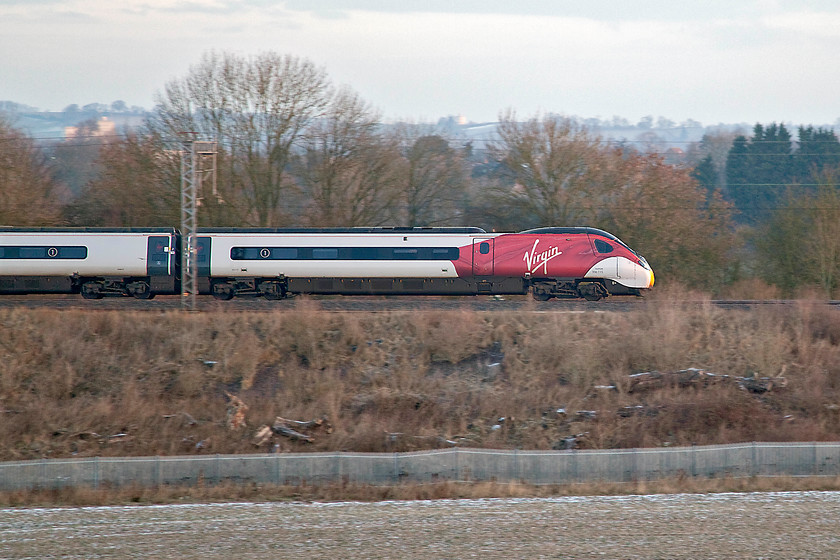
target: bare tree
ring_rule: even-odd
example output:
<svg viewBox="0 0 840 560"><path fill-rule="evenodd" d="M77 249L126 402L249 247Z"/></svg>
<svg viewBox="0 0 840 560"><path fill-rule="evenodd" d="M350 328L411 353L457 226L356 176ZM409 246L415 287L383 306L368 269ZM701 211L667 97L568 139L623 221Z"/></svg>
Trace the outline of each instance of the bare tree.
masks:
<svg viewBox="0 0 840 560"><path fill-rule="evenodd" d="M293 168L307 202L304 223L315 226L349 226L380 225L387 217L387 211L394 203L399 157L395 142L379 130L379 116L351 90L343 88L337 92L325 117L313 123L306 134L303 153Z"/></svg>
<svg viewBox="0 0 840 560"><path fill-rule="evenodd" d="M58 189L48 166L41 151L36 148L32 140L0 118L0 225L30 226L52 225L60 222Z"/></svg>
<svg viewBox="0 0 840 560"><path fill-rule="evenodd" d="M130 134L124 138L107 142L101 149L97 163L98 175L86 185L81 195L69 206L68 211L71 221L77 225L124 226L171 226L178 223L180 218L180 159L178 154L171 150L166 150L161 139L153 135Z"/></svg>
<svg viewBox="0 0 840 560"><path fill-rule="evenodd" d="M647 257L659 277L702 288L717 289L725 282L728 261L736 240L733 232L731 204L723 200L719 192L708 195L692 176L689 169L665 163L662 157L655 154L626 153L619 149L612 149L603 154L609 172L599 180L606 186L605 195L600 197L599 225L617 234Z"/></svg>
<svg viewBox="0 0 840 560"><path fill-rule="evenodd" d="M592 180L592 172L599 164L602 145L600 140L570 119L551 115L533 118L525 122L517 122L515 112L509 111L500 118L499 129L500 140L490 145L490 152L494 158L502 163L507 174L501 203L532 216L535 225L568 225L593 219L592 200L592 190L597 187Z"/></svg>
<svg viewBox="0 0 840 560"><path fill-rule="evenodd" d="M283 200L295 186L287 171L295 149L308 125L323 115L328 103L329 87L324 71L308 61L269 52L248 59L232 54L211 52L205 54L199 64L193 67L185 78L168 83L163 94L158 96L156 114L149 126L174 140L186 131L217 140L220 152L217 160L220 195L231 205L240 222L263 226L283 224L293 219Z"/></svg>
<svg viewBox="0 0 840 560"><path fill-rule="evenodd" d="M398 223L409 226L456 225L463 220L464 199L466 194L468 178L464 156L439 134L426 133L416 127L405 125L398 132L403 149L403 168L398 205L395 208L395 218Z"/></svg>
<svg viewBox="0 0 840 560"><path fill-rule="evenodd" d="M89 118L74 127L74 132L62 141L52 146L50 150L56 180L61 183L75 196L79 195L87 183L95 179L98 170L95 162L99 156L102 145L111 139L100 135L99 121L97 118Z"/></svg>

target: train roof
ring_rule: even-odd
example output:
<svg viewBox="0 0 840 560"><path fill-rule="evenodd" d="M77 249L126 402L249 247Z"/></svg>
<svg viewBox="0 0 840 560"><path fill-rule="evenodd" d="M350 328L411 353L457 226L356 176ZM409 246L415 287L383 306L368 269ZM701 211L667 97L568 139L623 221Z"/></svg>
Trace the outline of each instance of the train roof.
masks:
<svg viewBox="0 0 840 560"><path fill-rule="evenodd" d="M198 233L251 233L268 234L273 233L296 234L315 234L319 233L338 234L371 234L394 233L451 234L482 234L487 232L483 229L476 227L397 227L384 226L380 227L323 228L239 228L235 227L219 228L198 228Z"/></svg>
<svg viewBox="0 0 840 560"><path fill-rule="evenodd" d="M168 227L28 227L0 226L0 232L43 233L146 233L152 233L173 234L177 232L176 228Z"/></svg>
<svg viewBox="0 0 840 560"><path fill-rule="evenodd" d="M519 233L536 234L589 234L600 235L614 240L619 241L614 235L600 229L589 227L543 227L526 230Z"/></svg>

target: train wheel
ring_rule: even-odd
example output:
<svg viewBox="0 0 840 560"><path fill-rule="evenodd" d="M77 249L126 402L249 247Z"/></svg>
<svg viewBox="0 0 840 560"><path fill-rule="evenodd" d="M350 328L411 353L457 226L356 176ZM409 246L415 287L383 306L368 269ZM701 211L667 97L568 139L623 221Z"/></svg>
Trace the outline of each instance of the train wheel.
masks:
<svg viewBox="0 0 840 560"><path fill-rule="evenodd" d="M128 291L130 295L137 299L145 300L149 300L154 298L154 294L151 289L148 283L142 282L133 282L128 287Z"/></svg>
<svg viewBox="0 0 840 560"><path fill-rule="evenodd" d="M286 289L284 285L278 282L272 281L267 282L263 282L259 284L259 290L266 300L280 300L286 297Z"/></svg>
<svg viewBox="0 0 840 560"><path fill-rule="evenodd" d="M532 293L532 297L537 301L548 301L552 296L548 293L540 291L535 291Z"/></svg>
<svg viewBox="0 0 840 560"><path fill-rule="evenodd" d="M588 301L598 301L609 295L609 293L601 283L597 282L581 282L578 286L578 291L579 295Z"/></svg>
<svg viewBox="0 0 840 560"><path fill-rule="evenodd" d="M215 299L226 301L231 300L234 296L234 291L233 287L229 284L225 283L217 283L212 285L212 294Z"/></svg>
<svg viewBox="0 0 840 560"><path fill-rule="evenodd" d="M81 294L84 299L102 299L103 295L102 290L103 286L99 283L95 282L88 282L83 284L81 288Z"/></svg>

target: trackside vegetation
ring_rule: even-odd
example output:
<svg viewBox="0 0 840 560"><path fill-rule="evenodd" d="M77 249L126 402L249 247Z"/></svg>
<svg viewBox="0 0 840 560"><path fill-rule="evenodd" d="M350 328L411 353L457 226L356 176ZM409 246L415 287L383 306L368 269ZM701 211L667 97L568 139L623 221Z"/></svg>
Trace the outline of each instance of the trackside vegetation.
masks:
<svg viewBox="0 0 840 560"><path fill-rule="evenodd" d="M368 313L330 313L319 310L317 300L301 299L292 311L270 313L208 312L200 314L16 309L0 311L3 359L0 363L0 460L72 457L312 451L402 451L457 446L513 449L624 448L765 441L837 441L840 433L840 316L834 307L808 302L746 310L722 309L706 301L687 303L662 297L637 310L613 313L474 312L469 310ZM324 420L309 440L275 434L268 440L256 437L260 426L273 425L278 417L300 421ZM714 374L685 382L636 383L640 373L657 372L666 378L690 367Z"/></svg>

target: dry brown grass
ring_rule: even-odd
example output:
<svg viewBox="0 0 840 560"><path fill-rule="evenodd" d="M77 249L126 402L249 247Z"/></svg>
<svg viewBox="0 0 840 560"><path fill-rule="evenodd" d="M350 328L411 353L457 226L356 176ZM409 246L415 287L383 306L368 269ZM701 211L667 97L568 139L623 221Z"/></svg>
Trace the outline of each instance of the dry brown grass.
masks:
<svg viewBox="0 0 840 560"><path fill-rule="evenodd" d="M91 456L266 452L274 444L278 451L398 451L439 447L447 440L474 447L549 449L558 447L568 435L582 434L581 447L614 448L763 441L840 440L840 310L813 301L743 310L719 309L704 294L660 293L640 310L617 313L560 314L523 312L479 313L456 308L449 312L328 313L319 309L317 301L302 299L292 311L253 314L221 310L202 314L23 310L0 310L0 460ZM788 387L761 394L747 392L731 382L685 387L666 386L643 392L631 390L628 375L646 371L670 372L692 367L730 376L786 377ZM306 421L327 415L334 431L317 433L312 445L281 438L262 448L253 447L254 428L279 416ZM244 430L226 429L227 392L239 396L249 407ZM638 414L619 415L625 407L641 407ZM577 415L580 410L596 411L595 420Z"/></svg>
<svg viewBox="0 0 840 560"><path fill-rule="evenodd" d="M371 501L398 500L518 498L569 496L604 496L696 493L807 491L840 491L840 477L718 478L714 479L682 477L659 480L618 483L585 483L558 485L532 485L521 483L476 482L476 483L448 481L424 484L379 485L338 483L316 485L288 486L226 483L215 485L145 487L137 486L91 488L87 487L71 487L47 490L41 489L0 492L0 507L69 506L73 507L136 504L206 503L238 501L259 502Z"/></svg>

